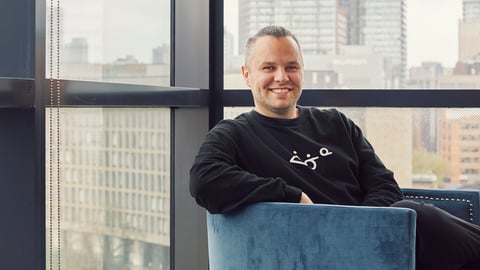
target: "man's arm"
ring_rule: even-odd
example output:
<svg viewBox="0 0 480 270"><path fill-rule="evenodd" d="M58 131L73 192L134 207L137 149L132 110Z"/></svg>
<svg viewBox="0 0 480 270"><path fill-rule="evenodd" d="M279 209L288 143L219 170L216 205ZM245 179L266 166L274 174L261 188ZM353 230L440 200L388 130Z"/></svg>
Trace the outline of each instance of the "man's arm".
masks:
<svg viewBox="0 0 480 270"><path fill-rule="evenodd" d="M221 129L213 129L207 136L205 141L200 148L199 152L190 171L190 193L196 200L198 204L204 207L211 213L225 213L256 202L276 201L279 202L290 202L297 203L301 201L301 190L292 186L287 185L285 181L278 177L260 177L244 170L237 164L236 153L240 147L235 144L235 140Z"/></svg>

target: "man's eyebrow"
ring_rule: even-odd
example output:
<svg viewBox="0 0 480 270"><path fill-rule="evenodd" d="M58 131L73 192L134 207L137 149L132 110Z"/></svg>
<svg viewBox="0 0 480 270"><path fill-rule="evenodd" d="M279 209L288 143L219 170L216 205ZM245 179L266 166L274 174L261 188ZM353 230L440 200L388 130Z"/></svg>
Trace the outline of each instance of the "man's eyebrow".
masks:
<svg viewBox="0 0 480 270"><path fill-rule="evenodd" d="M264 61L266 62L262 62L261 65L277 65L277 63L272 61ZM291 61L287 62L287 65L297 65L301 64L297 61Z"/></svg>
<svg viewBox="0 0 480 270"><path fill-rule="evenodd" d="M286 64L290 65L297 65L301 64L297 61L291 61Z"/></svg>

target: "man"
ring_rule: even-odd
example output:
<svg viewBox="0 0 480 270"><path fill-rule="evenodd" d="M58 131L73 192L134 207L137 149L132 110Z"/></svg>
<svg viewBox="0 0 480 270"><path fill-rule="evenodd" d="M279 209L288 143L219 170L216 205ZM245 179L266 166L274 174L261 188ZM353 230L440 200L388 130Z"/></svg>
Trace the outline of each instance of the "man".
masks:
<svg viewBox="0 0 480 270"><path fill-rule="evenodd" d="M406 207L416 210L419 221L417 235L417 260L419 269L478 269L480 261L480 228L456 218L434 207L403 200L403 195L390 170L385 167L359 129L351 120L337 110L321 110L298 106L297 102L302 92L303 72L303 59L299 43L293 34L283 27L270 26L262 29L247 41L245 64L242 68L242 75L253 94L255 109L232 120L221 121L208 133L191 169L190 191L198 203L212 213L226 213L253 203L267 201L301 203L319 203L349 205ZM441 251L432 248L439 240L442 245L451 246ZM456 230L455 237L448 237L450 230ZM436 230L430 230L433 223Z"/></svg>

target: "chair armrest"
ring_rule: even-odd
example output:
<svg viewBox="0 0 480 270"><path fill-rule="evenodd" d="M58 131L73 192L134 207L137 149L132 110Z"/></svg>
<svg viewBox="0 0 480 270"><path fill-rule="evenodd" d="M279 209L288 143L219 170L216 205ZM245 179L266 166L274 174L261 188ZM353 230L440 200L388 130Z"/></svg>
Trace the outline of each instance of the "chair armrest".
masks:
<svg viewBox="0 0 480 270"><path fill-rule="evenodd" d="M401 270L414 269L416 212L410 209L399 208L343 206L318 204L314 205L283 203L257 203L233 214L207 214L208 242L210 265L210 270L233 270L258 269L262 270L321 269L341 270L348 269L397 269Z"/></svg>
<svg viewBox="0 0 480 270"><path fill-rule="evenodd" d="M480 225L480 191L474 190L429 189L402 188L405 199L432 204L460 218L475 224Z"/></svg>

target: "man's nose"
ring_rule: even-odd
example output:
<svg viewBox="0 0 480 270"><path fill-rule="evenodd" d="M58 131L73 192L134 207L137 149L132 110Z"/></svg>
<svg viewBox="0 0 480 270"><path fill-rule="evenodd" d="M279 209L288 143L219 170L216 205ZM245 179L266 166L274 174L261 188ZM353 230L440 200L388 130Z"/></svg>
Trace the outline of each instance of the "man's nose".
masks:
<svg viewBox="0 0 480 270"><path fill-rule="evenodd" d="M287 72L283 69L280 69L280 68L276 70L275 75L275 81L284 82L288 81L289 79Z"/></svg>

